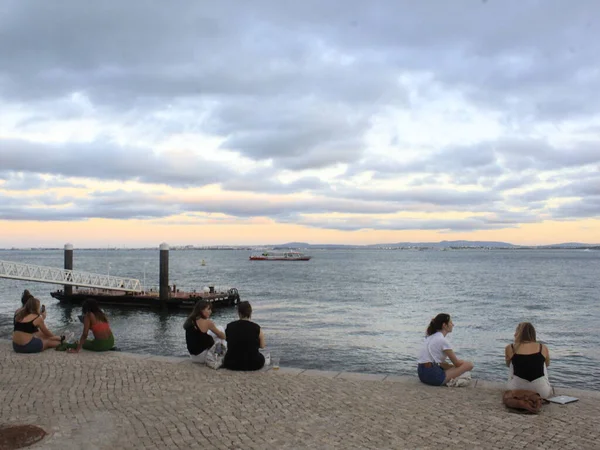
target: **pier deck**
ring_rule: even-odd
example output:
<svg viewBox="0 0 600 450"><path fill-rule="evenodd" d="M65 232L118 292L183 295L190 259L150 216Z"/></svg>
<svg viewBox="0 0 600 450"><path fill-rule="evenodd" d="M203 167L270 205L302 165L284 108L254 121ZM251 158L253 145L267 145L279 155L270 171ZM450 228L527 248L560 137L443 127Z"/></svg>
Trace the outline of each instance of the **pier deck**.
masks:
<svg viewBox="0 0 600 450"><path fill-rule="evenodd" d="M188 359L129 354L120 352L67 354L50 350L37 355L21 355L13 353L8 340L0 342L0 415L2 424L31 424L43 427L50 435L31 449L133 449L194 448L241 449L362 448L409 449L472 448L507 449L511 448L578 449L599 449L600 393L559 389L557 393L570 393L580 397L580 401L569 405L546 405L540 415L533 416L510 413L502 405L499 385L479 381L474 388L435 388L422 385L415 378L328 372L282 368L279 372L237 373L194 365Z"/></svg>

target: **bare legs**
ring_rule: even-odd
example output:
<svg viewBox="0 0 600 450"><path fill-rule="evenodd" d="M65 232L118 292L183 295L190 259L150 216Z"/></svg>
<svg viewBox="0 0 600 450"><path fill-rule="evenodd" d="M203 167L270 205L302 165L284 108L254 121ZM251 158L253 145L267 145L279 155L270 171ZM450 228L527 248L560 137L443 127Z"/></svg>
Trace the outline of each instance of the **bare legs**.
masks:
<svg viewBox="0 0 600 450"><path fill-rule="evenodd" d="M464 374L465 373L472 370L474 366L472 362L466 361L461 361L460 365L456 366L449 365L447 366L451 366L447 369L445 369L445 383Z"/></svg>
<svg viewBox="0 0 600 450"><path fill-rule="evenodd" d="M38 337L42 340L43 346L43 350L45 350L49 348L54 348L58 347L61 343L61 338L58 336L53 336L49 338L44 336L42 336Z"/></svg>

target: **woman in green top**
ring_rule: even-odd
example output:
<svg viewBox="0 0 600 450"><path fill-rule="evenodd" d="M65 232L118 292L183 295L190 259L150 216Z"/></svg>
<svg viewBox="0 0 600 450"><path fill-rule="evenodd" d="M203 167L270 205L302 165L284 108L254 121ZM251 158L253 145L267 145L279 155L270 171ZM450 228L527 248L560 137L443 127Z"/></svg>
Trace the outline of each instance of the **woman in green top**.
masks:
<svg viewBox="0 0 600 450"><path fill-rule="evenodd" d="M101 352L111 350L114 346L114 337L110 328L107 317L99 307L96 301L92 299L87 299L82 306L82 310L84 317L83 321L84 327L82 335L78 344L69 344L69 353L77 353L82 349ZM88 340L87 338L90 329L94 336L94 340Z"/></svg>

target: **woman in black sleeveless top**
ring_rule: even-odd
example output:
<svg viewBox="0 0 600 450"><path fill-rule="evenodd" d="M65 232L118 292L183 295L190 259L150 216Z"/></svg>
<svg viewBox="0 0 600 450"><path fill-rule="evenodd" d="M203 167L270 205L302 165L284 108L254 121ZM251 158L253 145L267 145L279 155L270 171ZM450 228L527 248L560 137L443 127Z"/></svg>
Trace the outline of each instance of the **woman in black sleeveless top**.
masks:
<svg viewBox="0 0 600 450"><path fill-rule="evenodd" d="M549 382L546 368L549 366L550 360L548 348L544 345L536 341L536 334L535 329L531 323L523 322L518 325L515 334L515 342L505 347L505 358L507 366L511 369L509 375L509 380L507 386L508 390L523 389L538 392L542 398L547 398L552 395L552 388Z"/></svg>
<svg viewBox="0 0 600 450"><path fill-rule="evenodd" d="M265 360L263 355L259 352L259 348L265 348L265 340L264 335L259 325L251 321L252 308L249 302L245 301L238 304L238 315L240 320L235 321L228 324L226 330L227 341L228 347L223 366L230 370L247 371L259 370L264 366Z"/></svg>
<svg viewBox="0 0 600 450"><path fill-rule="evenodd" d="M184 327L186 334L186 344L191 358L193 362L204 363L207 350L213 346L214 342L213 334L221 339L225 339L225 334L215 325L213 321L209 319L212 312L212 307L206 300L198 300L192 312L185 322Z"/></svg>

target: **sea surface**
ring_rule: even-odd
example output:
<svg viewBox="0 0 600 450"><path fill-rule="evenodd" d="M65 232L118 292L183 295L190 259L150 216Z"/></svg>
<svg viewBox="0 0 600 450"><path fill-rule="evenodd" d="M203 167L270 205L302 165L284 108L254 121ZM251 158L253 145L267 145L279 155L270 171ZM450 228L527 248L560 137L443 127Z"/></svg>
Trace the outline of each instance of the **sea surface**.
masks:
<svg viewBox="0 0 600 450"><path fill-rule="evenodd" d="M170 255L170 282L183 290L201 289L209 285L238 287L242 300L249 300L254 308L253 320L263 328L271 354L280 355L282 366L416 376L416 358L429 320L439 312L451 313L455 326L450 338L459 357L475 363L474 377L497 381L505 380L504 347L512 340L516 325L522 321L531 321L537 329L538 339L548 345L551 357L550 378L556 385L598 390L600 386L600 251L564 250L458 250L452 251L314 250L310 262L248 261L250 251L232 250L205 251L193 250L171 250ZM182 356L187 354L182 326L186 314L114 308L107 310L118 347L124 351ZM74 250L74 269L138 278L149 287L158 285L159 250ZM60 305L49 294L59 286L0 278L0 337L9 338L12 330L12 315L19 305L21 292L27 288L47 305L49 328L57 333L67 329L80 333L82 327L77 318L80 309ZM0 251L0 260L63 267L63 250ZM219 310L212 316L217 325L225 325L236 318L235 309Z"/></svg>

